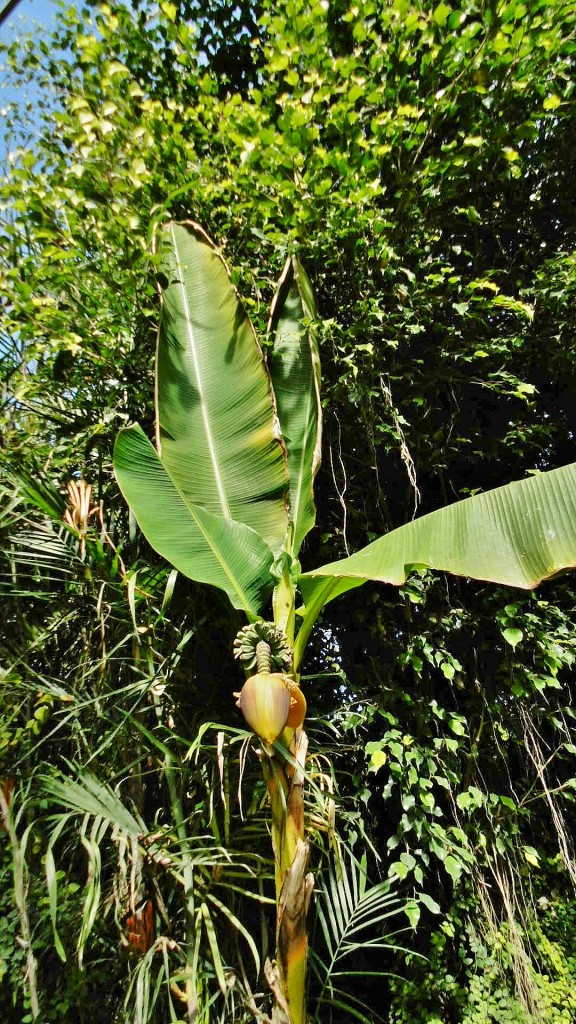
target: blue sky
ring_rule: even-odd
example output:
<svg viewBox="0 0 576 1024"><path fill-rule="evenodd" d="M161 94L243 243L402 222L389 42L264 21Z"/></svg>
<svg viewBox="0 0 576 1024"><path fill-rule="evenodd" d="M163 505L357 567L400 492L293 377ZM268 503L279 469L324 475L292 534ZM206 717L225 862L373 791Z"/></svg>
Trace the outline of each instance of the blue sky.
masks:
<svg viewBox="0 0 576 1024"><path fill-rule="evenodd" d="M54 21L58 8L57 0L21 0L0 27L0 44L9 45L17 39L29 34L37 35L50 29ZM4 163L5 153L3 140L4 112L9 103L19 99L18 92L7 84L3 61L0 54L0 165ZM30 88L25 98L34 101L34 91ZM0 8L4 8L4 3L0 0Z"/></svg>
<svg viewBox="0 0 576 1024"><path fill-rule="evenodd" d="M10 42L21 33L33 29L35 25L48 25L53 20L57 7L56 0L21 0L0 27L0 41L4 43ZM0 2L0 7L4 6Z"/></svg>

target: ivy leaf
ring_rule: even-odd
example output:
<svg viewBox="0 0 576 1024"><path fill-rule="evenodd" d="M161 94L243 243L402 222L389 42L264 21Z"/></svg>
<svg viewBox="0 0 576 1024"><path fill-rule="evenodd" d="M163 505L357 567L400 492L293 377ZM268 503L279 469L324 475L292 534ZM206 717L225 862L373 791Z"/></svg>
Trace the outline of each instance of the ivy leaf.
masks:
<svg viewBox="0 0 576 1024"><path fill-rule="evenodd" d="M440 905L425 892L420 892L418 895L420 901L431 913L436 914L441 914L441 909Z"/></svg>
<svg viewBox="0 0 576 1024"><path fill-rule="evenodd" d="M371 755L370 764L370 770L376 772L384 765L386 764L387 758L386 752L380 749L378 749L373 751Z"/></svg>
<svg viewBox="0 0 576 1024"><path fill-rule="evenodd" d="M545 98L543 105L543 109L549 111L555 110L560 106L562 101L558 95L552 94Z"/></svg>
<svg viewBox="0 0 576 1024"><path fill-rule="evenodd" d="M416 903L409 903L403 908L406 914L412 927L415 929L419 922L421 913L420 906Z"/></svg>
<svg viewBox="0 0 576 1024"><path fill-rule="evenodd" d="M446 870L451 877L455 885L459 882L462 872L462 867L459 861L451 855L447 855L444 861L444 866Z"/></svg>
<svg viewBox="0 0 576 1024"><path fill-rule="evenodd" d="M508 644L514 648L520 643L523 638L523 633L520 629L510 627L502 630L502 635Z"/></svg>
<svg viewBox="0 0 576 1024"><path fill-rule="evenodd" d="M440 2L434 11L433 16L434 20L440 27L444 27L450 14L452 13L451 8L447 4Z"/></svg>
<svg viewBox="0 0 576 1024"><path fill-rule="evenodd" d="M535 867L540 867L540 856L533 846L523 846L523 851L526 861L530 864Z"/></svg>
<svg viewBox="0 0 576 1024"><path fill-rule="evenodd" d="M401 861L397 861L392 864L389 869L388 876L391 877L395 877L401 880L406 878L409 870L406 864Z"/></svg>

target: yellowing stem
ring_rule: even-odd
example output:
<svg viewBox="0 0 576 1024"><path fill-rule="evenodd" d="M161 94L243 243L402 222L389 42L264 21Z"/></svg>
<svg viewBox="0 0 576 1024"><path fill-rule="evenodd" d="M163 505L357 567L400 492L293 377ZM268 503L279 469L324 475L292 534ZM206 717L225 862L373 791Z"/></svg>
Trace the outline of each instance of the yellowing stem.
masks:
<svg viewBox="0 0 576 1024"><path fill-rule="evenodd" d="M277 911L276 946L276 960L267 975L276 999L276 1005L273 1016L274 1024L304 1024L306 1016L305 997L307 942L306 920L313 884L313 876L307 873L309 848L304 836L304 811L303 800L304 766L307 748L307 736L301 729L294 733L291 747L297 764L297 769L273 759L264 766L272 812L272 835L275 863Z"/></svg>

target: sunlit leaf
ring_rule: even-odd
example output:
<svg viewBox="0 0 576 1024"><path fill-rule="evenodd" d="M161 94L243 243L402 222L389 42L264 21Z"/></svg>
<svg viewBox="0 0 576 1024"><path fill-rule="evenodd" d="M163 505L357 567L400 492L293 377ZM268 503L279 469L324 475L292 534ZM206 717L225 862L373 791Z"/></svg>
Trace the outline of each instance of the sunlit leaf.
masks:
<svg viewBox="0 0 576 1024"><path fill-rule="evenodd" d="M503 630L502 635L508 644L509 644L514 648L520 643L523 637L523 633L521 629L509 627Z"/></svg>
<svg viewBox="0 0 576 1024"><path fill-rule="evenodd" d="M186 576L197 581L211 584L225 591L235 607L243 609L249 614L257 614L269 596L272 586L269 570L273 560L272 552L259 534L241 523L226 519L188 501L160 459L154 447L138 426L123 429L119 434L114 449L114 466L119 485L143 532L152 546Z"/></svg>
<svg viewBox="0 0 576 1024"><path fill-rule="evenodd" d="M275 393L279 418L287 449L290 484L290 514L294 527L292 550L296 556L305 536L314 525L316 513L313 492L314 479L320 465L321 443L320 364L314 327L315 305L311 284L298 260L293 256L287 261L273 302L269 328L274 340L269 366Z"/></svg>
<svg viewBox="0 0 576 1024"><path fill-rule="evenodd" d="M158 451L170 476L187 503L200 505L213 514L242 523L259 533L276 552L284 543L288 522L286 499L288 484L286 454L274 408L270 379L251 323L231 283L224 263L201 228L195 224L170 222L160 232L159 245L162 304L157 352L157 399Z"/></svg>
<svg viewBox="0 0 576 1024"><path fill-rule="evenodd" d="M475 496L436 511L396 529L349 557L308 572L300 576L300 584L306 604L318 608L339 595L371 579L400 586L414 567L435 569L473 578L529 589L564 569L576 567L576 463L565 467L533 476Z"/></svg>

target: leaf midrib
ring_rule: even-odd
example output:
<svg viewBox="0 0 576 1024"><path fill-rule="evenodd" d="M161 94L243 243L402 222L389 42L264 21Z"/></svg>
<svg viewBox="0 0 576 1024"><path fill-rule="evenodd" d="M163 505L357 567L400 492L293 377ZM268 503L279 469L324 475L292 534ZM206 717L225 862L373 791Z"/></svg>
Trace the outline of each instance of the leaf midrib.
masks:
<svg viewBox="0 0 576 1024"><path fill-rule="evenodd" d="M294 499L293 517L296 531L300 515L300 510L303 499L302 496L304 485L305 470L309 439L312 433L312 426L310 420L310 412L313 405L313 398L315 398L315 391L314 380L308 391L306 406L306 426L302 444L297 476L297 484Z"/></svg>
<svg viewBox="0 0 576 1024"><path fill-rule="evenodd" d="M231 513L227 498L225 489L218 462L214 440L206 403L194 335L192 327L189 303L184 281L184 276L173 223L172 221L170 228L178 272L178 283L182 293L183 303L185 311L186 329L190 345L190 349L195 371L202 415L214 476L223 516L228 519L232 519Z"/></svg>
<svg viewBox="0 0 576 1024"><path fill-rule="evenodd" d="M140 427L129 427L120 432L126 435L132 431L136 431L135 437L140 441L140 434L155 456L175 491L180 498L201 535L235 591L248 615L253 615L258 612L245 590L230 568L218 546L214 544L195 511L196 510L216 519L223 518L238 526L240 530L247 530L259 536L252 528L235 520L231 516L221 517L202 506L190 502L154 447L149 441ZM262 539L263 544L270 550L266 542ZM119 470L118 463L116 463L117 473ZM272 561L272 555L270 551L270 561Z"/></svg>
<svg viewBox="0 0 576 1024"><path fill-rule="evenodd" d="M217 560L220 564L225 574L235 589L242 602L245 609L249 614L253 614L253 609L248 596L245 592L240 583L229 567L227 562L221 554L219 549L212 541L202 524L199 517L198 518L193 510L197 507L208 515L213 514L200 506L196 506L188 500L168 470L164 463L162 463L164 469L183 501L197 527ZM237 523L229 514L222 518L225 518L232 522ZM246 524L236 524L241 527ZM245 529L252 529L246 526Z"/></svg>

